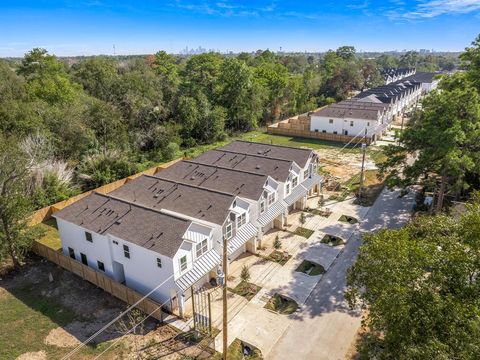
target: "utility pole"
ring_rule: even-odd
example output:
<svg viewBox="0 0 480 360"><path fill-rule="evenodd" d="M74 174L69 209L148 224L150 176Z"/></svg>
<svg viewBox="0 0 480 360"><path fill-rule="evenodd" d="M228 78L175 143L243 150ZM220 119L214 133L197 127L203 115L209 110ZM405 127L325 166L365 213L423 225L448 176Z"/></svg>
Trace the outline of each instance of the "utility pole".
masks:
<svg viewBox="0 0 480 360"><path fill-rule="evenodd" d="M364 170L366 153L366 149L367 133L367 128L365 128L364 142L362 144L362 161L360 179L359 196L360 200L362 198L364 179Z"/></svg>
<svg viewBox="0 0 480 360"><path fill-rule="evenodd" d="M223 360L227 360L227 355L228 341L227 330L228 326L227 321L228 321L227 314L227 308L228 310L227 301L227 263L228 259L227 250L227 236L224 235L223 244L223 265L222 263L224 276L223 287Z"/></svg>

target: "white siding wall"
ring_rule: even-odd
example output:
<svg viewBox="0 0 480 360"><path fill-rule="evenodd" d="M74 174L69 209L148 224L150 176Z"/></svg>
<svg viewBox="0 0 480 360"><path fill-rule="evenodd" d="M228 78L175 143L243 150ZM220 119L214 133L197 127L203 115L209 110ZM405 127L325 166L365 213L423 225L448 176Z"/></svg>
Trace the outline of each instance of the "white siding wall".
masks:
<svg viewBox="0 0 480 360"><path fill-rule="evenodd" d="M172 260L153 251L129 242L111 236L110 242L111 242L112 253L114 261L122 264L125 276L125 285L143 294L147 293L165 281L165 283L151 295L153 299L162 303L168 300L171 294L171 290L176 288L175 287L173 278L168 279L172 274L173 269ZM130 258L126 258L124 254L123 244L129 247ZM161 258L162 262L162 268L157 267L157 258ZM117 241L118 245L112 242Z"/></svg>
<svg viewBox="0 0 480 360"><path fill-rule="evenodd" d="M369 120L350 118L343 119L343 118L333 118L333 124L329 124L329 118L320 116L311 116L311 131L315 131L315 129L319 129L319 133L323 130L327 130L327 133L333 134L335 130L340 135L344 135L344 130L348 130L348 136L355 136L358 134L366 127L368 128L369 133L373 131L378 124L378 121L374 120ZM353 121L353 126L350 126L350 121ZM367 126L367 122L369 125Z"/></svg>
<svg viewBox="0 0 480 360"><path fill-rule="evenodd" d="M62 248L64 255L69 256L68 247L74 249L76 260L81 261L80 254L81 252L87 256L88 266L98 270L97 261L104 262L105 272L108 276L113 277L113 270L109 246L108 237L88 231L92 234L92 242L87 241L85 237L85 229L79 226L61 219L57 219L58 230L62 241Z"/></svg>

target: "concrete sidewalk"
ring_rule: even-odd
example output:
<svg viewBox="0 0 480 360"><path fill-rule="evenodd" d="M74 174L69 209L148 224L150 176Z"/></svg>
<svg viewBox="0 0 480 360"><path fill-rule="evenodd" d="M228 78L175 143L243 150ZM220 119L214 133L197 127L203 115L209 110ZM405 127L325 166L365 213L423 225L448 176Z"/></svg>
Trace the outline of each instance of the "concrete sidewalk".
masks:
<svg viewBox="0 0 480 360"><path fill-rule="evenodd" d="M414 193L398 199L399 191L390 191L385 188L362 222L359 228L354 234L330 269L317 284L299 311L289 316L289 326L269 352L263 354L268 359L313 359L317 360L328 359L344 359L349 348L361 323L361 313L356 310L350 310L343 296L346 285L346 271L354 262L357 256L361 233L376 231L383 228L392 228L402 226L409 220L414 199Z"/></svg>

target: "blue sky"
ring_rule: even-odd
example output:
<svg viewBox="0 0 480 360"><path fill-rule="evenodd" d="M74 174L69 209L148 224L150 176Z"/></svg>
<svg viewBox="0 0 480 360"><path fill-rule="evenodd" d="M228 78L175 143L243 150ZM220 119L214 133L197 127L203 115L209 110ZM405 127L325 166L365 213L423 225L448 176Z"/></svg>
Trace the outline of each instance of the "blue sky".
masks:
<svg viewBox="0 0 480 360"><path fill-rule="evenodd" d="M244 1L168 0L164 1L142 0L131 1L119 0L37 0L33 1L11 0L0 0L0 56L21 56L32 47L43 47L58 55L70 55L113 54L113 43L118 54L144 54L163 49L169 52L178 52L186 47L201 47L223 51L248 51L263 49L294 51L323 51L343 45L354 45L359 51L407 49L463 50L480 32L480 0L358 0L276 1L272 0Z"/></svg>

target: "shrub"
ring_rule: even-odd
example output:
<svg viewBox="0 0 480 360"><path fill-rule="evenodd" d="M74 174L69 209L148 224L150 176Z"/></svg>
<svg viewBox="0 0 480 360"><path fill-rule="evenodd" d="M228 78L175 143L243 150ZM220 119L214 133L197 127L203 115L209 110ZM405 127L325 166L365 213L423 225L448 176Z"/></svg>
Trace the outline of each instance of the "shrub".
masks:
<svg viewBox="0 0 480 360"><path fill-rule="evenodd" d="M282 246L282 243L280 239L278 234L277 234L274 241L273 246L275 250L280 250Z"/></svg>
<svg viewBox="0 0 480 360"><path fill-rule="evenodd" d="M240 277L243 283L244 281L245 283L249 281L251 276L250 275L249 267L246 265L245 264L242 268L241 272Z"/></svg>

